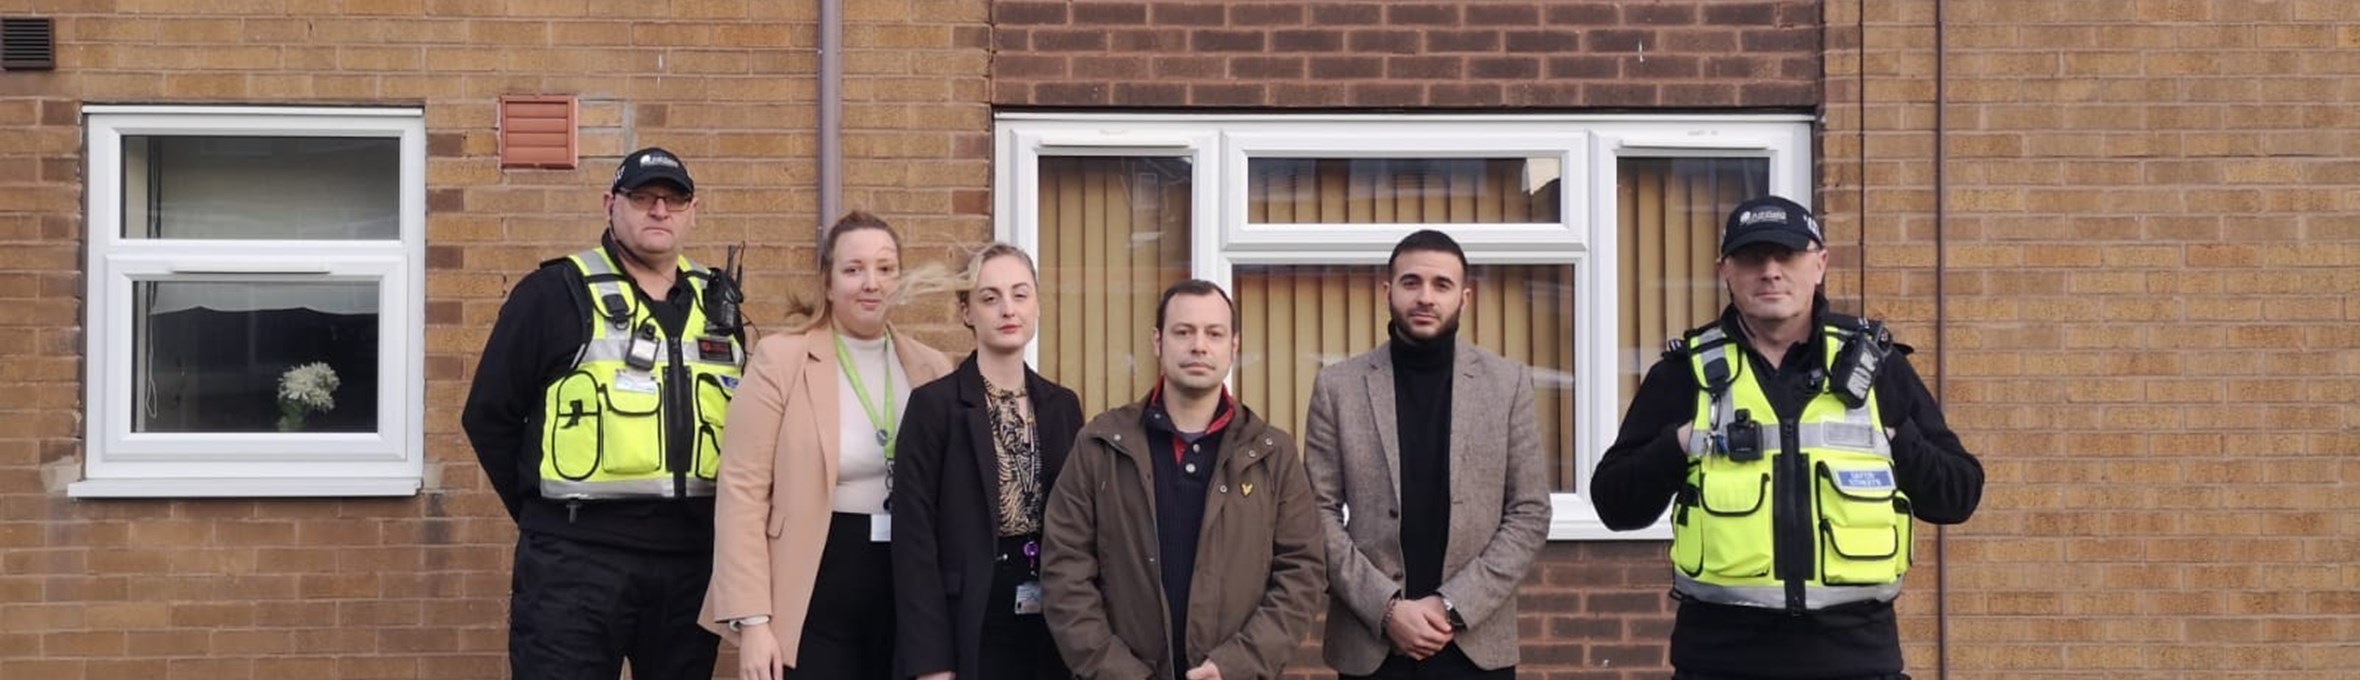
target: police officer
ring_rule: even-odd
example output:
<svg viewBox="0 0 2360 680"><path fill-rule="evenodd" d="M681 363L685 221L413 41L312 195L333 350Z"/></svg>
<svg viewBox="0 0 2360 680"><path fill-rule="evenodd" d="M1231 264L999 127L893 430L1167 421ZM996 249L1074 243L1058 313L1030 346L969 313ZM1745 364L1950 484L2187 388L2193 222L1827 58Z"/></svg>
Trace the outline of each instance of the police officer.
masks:
<svg viewBox="0 0 2360 680"><path fill-rule="evenodd" d="M680 253L697 217L696 187L682 159L658 147L625 156L602 200L608 223L598 246L547 262L515 285L488 338L461 421L487 477L520 529L512 585L509 655L514 679L616 677L627 657L637 678L709 678L715 661L718 639L695 623L711 569L714 485L726 406L738 382L745 353L736 320L736 287L723 275L701 268Z"/></svg>
<svg viewBox="0 0 2360 680"><path fill-rule="evenodd" d="M1983 471L1946 424L1936 400L1880 324L1829 312L1821 292L1829 258L1820 226L1803 205L1771 195L1743 202L1727 218L1717 270L1733 301L1718 319L1673 342L1638 389L1618 437L1596 469L1590 495L1603 523L1615 530L1643 529L1671 508L1673 596L1679 603L1669 652L1676 678L1702 680L1733 678L1905 679L1892 603L1911 560L1912 517L1941 525L1965 522L1979 503Z"/></svg>

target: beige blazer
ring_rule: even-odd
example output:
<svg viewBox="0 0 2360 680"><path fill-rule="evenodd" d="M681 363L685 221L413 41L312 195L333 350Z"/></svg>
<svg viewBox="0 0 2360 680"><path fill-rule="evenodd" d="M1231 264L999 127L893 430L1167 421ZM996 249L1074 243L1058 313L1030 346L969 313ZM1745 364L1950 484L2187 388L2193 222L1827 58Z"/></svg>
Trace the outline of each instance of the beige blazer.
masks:
<svg viewBox="0 0 2360 680"><path fill-rule="evenodd" d="M1450 503L1442 586L1470 627L1454 639L1464 653L1480 668L1495 669L1519 663L1516 592L1546 537L1552 514L1546 466L1534 403L1534 384L1529 367L1484 350L1463 338L1457 342L1449 429ZM1387 600L1403 588L1404 572L1400 535L1400 449L1390 345L1383 346L1320 371L1314 384L1304 435L1305 464L1313 485L1327 546L1331 598L1323 649L1326 660L1339 674L1373 674L1391 650L1381 622Z"/></svg>
<svg viewBox="0 0 2360 680"><path fill-rule="evenodd" d="M735 644L740 642L723 621L766 614L787 666L797 664L800 639L832 513L832 495L838 475L839 439L838 367L830 328L765 338L757 345L725 420L716 514L714 569L699 623ZM928 383L950 372L951 364L941 352L895 331L892 345L913 386Z"/></svg>

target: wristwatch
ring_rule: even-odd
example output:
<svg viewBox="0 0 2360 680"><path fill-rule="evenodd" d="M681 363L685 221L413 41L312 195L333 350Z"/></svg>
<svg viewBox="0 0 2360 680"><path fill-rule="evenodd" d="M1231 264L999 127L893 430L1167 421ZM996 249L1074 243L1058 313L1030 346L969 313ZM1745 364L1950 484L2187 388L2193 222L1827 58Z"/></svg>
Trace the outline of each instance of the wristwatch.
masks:
<svg viewBox="0 0 2360 680"><path fill-rule="evenodd" d="M767 624L771 619L770 615L754 615L730 620L725 623L731 632L741 632L743 627Z"/></svg>
<svg viewBox="0 0 2360 680"><path fill-rule="evenodd" d="M1454 632L1464 632L1468 627L1463 618L1447 595L1436 594L1440 596L1445 609L1446 617Z"/></svg>

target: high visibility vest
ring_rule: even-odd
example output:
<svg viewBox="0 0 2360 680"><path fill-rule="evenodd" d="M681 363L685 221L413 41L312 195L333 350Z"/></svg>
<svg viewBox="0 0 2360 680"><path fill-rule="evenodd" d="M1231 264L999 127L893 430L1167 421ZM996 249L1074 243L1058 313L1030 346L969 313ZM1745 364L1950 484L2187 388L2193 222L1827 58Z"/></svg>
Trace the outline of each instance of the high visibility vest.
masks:
<svg viewBox="0 0 2360 680"><path fill-rule="evenodd" d="M1783 422L1743 354L1717 324L1686 335L1686 352L1701 390L1685 479L1674 506L1674 590L1685 598L1719 604L1802 611L1861 601L1890 601L1899 594L1901 578L1909 566L1913 530L1908 498L1897 486L1890 445L1872 392L1860 408L1849 408L1826 389L1810 400L1797 422ZM1719 445L1741 409L1761 427L1759 460L1735 461ZM1833 374L1833 361L1854 331L1829 324L1821 329L1828 343L1822 368ZM1780 545L1810 550L1809 573L1784 573L1780 557Z"/></svg>
<svg viewBox="0 0 2360 680"><path fill-rule="evenodd" d="M567 500L674 498L714 495L726 410L742 376L746 352L734 335L704 336L706 317L702 304L707 275L685 256L678 263L695 294L680 338L668 335L636 293L629 278L602 249L592 248L565 258L582 273L587 290L587 337L572 368L545 387L539 482L542 497Z"/></svg>

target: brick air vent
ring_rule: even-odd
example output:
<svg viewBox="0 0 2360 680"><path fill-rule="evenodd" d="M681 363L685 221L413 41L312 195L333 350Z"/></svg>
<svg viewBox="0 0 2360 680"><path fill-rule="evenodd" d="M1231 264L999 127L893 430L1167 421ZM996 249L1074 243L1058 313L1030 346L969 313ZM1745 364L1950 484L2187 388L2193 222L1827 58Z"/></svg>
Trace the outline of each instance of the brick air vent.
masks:
<svg viewBox="0 0 2360 680"><path fill-rule="evenodd" d="M501 168L571 169L577 167L578 147L578 106L573 96L505 96L500 99L499 128Z"/></svg>
<svg viewBox="0 0 2360 680"><path fill-rule="evenodd" d="M0 17L0 70L52 70L55 64L55 53L53 20L48 18Z"/></svg>

